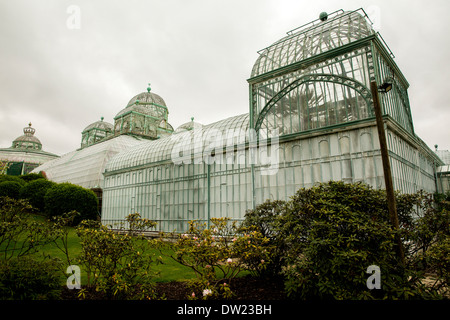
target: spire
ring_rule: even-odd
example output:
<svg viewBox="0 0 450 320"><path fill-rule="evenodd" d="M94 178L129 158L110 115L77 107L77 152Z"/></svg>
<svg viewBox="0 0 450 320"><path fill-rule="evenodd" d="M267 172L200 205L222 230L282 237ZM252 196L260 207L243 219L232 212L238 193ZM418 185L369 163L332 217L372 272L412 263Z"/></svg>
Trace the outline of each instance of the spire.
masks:
<svg viewBox="0 0 450 320"><path fill-rule="evenodd" d="M35 131L35 129L31 127L32 123L30 122L28 125L28 127L25 127L23 130L24 134L27 135L34 135Z"/></svg>

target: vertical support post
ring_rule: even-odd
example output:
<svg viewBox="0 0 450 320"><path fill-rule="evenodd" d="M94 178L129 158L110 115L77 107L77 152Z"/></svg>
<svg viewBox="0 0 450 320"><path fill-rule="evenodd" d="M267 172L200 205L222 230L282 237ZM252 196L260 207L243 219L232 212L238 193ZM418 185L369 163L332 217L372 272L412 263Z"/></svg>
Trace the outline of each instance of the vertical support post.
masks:
<svg viewBox="0 0 450 320"><path fill-rule="evenodd" d="M211 227L210 226L211 212L211 173L210 164L206 164L207 168L207 228Z"/></svg>
<svg viewBox="0 0 450 320"><path fill-rule="evenodd" d="M378 86L376 81L371 81L371 91L373 99L378 133L380 145L381 154L387 197L389 214L392 226L396 232L399 228L399 223L398 218L395 198L392 177L387 146L386 136L384 126L378 92ZM405 262L404 251L400 236L397 232L396 238L397 242L397 253L401 263L404 267Z"/></svg>

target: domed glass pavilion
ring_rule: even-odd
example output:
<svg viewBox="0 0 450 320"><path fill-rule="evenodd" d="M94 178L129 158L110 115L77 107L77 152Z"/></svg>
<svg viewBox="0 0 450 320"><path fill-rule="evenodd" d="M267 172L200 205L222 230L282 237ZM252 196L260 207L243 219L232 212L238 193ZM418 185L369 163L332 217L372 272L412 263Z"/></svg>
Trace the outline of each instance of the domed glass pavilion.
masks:
<svg viewBox="0 0 450 320"><path fill-rule="evenodd" d="M150 92L150 87L145 91L132 98L125 108L116 115L114 125L105 121L103 117L99 120L87 126L82 132L81 147L35 169L34 172L44 171L49 179L59 183L64 182L70 182L88 188L101 189L103 185L103 173L108 162L115 154L150 140L154 140L172 133L173 129L168 122L168 111L164 100L156 94Z"/></svg>
<svg viewBox="0 0 450 320"><path fill-rule="evenodd" d="M213 217L229 217L236 220L243 219L246 209L252 208L268 199L286 200L302 187L312 187L315 183L336 180L351 182L364 182L376 188L385 188L381 155L370 85L375 80L380 86L380 97L395 190L407 193L419 190L436 191L436 168L444 164L414 132L407 90L409 84L394 61L392 53L380 35L373 30L369 19L363 9L349 12L340 10L329 14L322 13L319 19L288 32L284 38L261 50L248 79L250 96L249 113L230 118L208 125L183 125L170 136L138 145L114 156L105 167L102 222L108 224L123 220L129 213L138 212L144 217L156 221L160 230L184 232L190 220L208 221Z"/></svg>
<svg viewBox="0 0 450 320"><path fill-rule="evenodd" d="M0 161L6 168L6 174L11 175L18 175L30 173L35 168L44 163L59 157L56 155L42 150L42 142L34 135L36 130L33 128L31 122L29 125L23 129L23 135L17 138L12 142L12 146L8 148L4 148L0 149Z"/></svg>

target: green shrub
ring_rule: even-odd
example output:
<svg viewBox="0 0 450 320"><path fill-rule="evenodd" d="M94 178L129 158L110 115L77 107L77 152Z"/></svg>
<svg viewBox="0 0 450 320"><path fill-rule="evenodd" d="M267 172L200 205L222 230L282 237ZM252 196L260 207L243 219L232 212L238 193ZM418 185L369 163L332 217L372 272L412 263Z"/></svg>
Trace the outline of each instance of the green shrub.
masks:
<svg viewBox="0 0 450 320"><path fill-rule="evenodd" d="M391 227L387 208L385 190L375 190L364 184L348 184L341 182L331 182L318 185L310 189L300 189L292 198L281 220L281 233L287 243L286 264L283 271L286 278L286 289L289 296L294 298L349 299L397 298L403 299L420 296L423 292L413 271L407 267L402 267L396 254L395 232ZM369 290L365 284L370 275L366 273L370 264L380 267L382 283L381 289ZM402 226L412 222L408 217L406 204L400 201L399 219Z"/></svg>
<svg viewBox="0 0 450 320"><path fill-rule="evenodd" d="M45 177L40 173L30 173L23 175L19 176L20 179L26 182L35 181L33 180L41 179L45 179Z"/></svg>
<svg viewBox="0 0 450 320"><path fill-rule="evenodd" d="M178 235L176 241L167 247L168 242L163 238L159 242L161 254L168 254L164 252L174 252L168 256L181 264L189 267L196 272L198 278L191 285L196 297L201 297L205 299L221 297L230 298L233 294L230 288L220 282L225 278L229 283L239 274L245 270L258 274L270 263L272 250L268 244L269 240L256 230L251 227L247 228L239 227L236 222L230 222L230 218L211 218L209 229L205 223L190 220L188 233ZM203 290L210 293L204 295Z"/></svg>
<svg viewBox="0 0 450 320"><path fill-rule="evenodd" d="M56 185L57 184L53 182L42 178L41 179L33 180L28 183L22 188L20 193L20 197L24 199L28 199L29 203L35 208L39 210L40 212L44 212L45 208L45 201L44 197L48 189Z"/></svg>
<svg viewBox="0 0 450 320"><path fill-rule="evenodd" d="M22 199L18 200L7 197L0 197L0 259L7 260L31 254L37 252L41 246L52 242L55 232L51 232L50 224L40 219L37 219L31 214L32 208L27 201Z"/></svg>
<svg viewBox="0 0 450 320"><path fill-rule="evenodd" d="M58 216L71 211L77 211L80 215L74 219L74 225L76 225L83 220L96 220L98 217L97 204L98 206L98 200L95 194L91 190L69 183L60 183L48 189L44 197L45 209L46 214L50 217Z"/></svg>
<svg viewBox="0 0 450 320"><path fill-rule="evenodd" d="M13 176L2 174L0 174L0 183L7 181L13 181L18 183L22 186L26 184L26 182L17 176Z"/></svg>
<svg viewBox="0 0 450 320"><path fill-rule="evenodd" d="M0 260L0 300L42 300L57 299L60 295L62 275L58 263L54 260L48 260L38 261L25 256L21 258L14 258L10 260Z"/></svg>
<svg viewBox="0 0 450 320"><path fill-rule="evenodd" d="M267 201L259 205L254 209L246 211L245 218L242 224L243 227L254 227L261 235L269 240L265 245L266 249L271 251L271 261L266 263L266 265L259 276L268 275L276 275L280 273L283 263L284 256L286 248L285 247L285 240L280 233L280 217L285 212L287 203L285 201L277 200L273 201L267 200ZM246 261L245 257L243 257L245 262L250 263L250 261Z"/></svg>
<svg viewBox="0 0 450 320"><path fill-rule="evenodd" d="M87 288L95 288L95 291L102 293L104 299L152 299L156 297L153 279L156 273L151 269L156 261L154 252L151 252L153 242L141 235L143 231L153 228L156 223L147 219L142 219L138 213L126 217L129 227L119 226L120 233L93 221L84 221L78 226L77 231L82 249L77 259L87 274L87 287L80 292L82 298Z"/></svg>
<svg viewBox="0 0 450 320"><path fill-rule="evenodd" d="M9 197L14 199L18 199L20 195L20 191L22 187L23 186L19 183L15 181L5 181L0 183L0 197L4 196Z"/></svg>

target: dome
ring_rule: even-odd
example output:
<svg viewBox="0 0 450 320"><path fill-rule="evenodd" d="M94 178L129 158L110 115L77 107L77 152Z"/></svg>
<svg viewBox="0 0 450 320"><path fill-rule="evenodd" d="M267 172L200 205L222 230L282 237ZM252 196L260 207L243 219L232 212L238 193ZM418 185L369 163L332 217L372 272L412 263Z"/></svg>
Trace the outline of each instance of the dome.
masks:
<svg viewBox="0 0 450 320"><path fill-rule="evenodd" d="M339 10L330 14L322 13L318 19L308 24L287 32L286 36L268 47L259 51L259 56L252 69L251 78L265 74L328 51L348 44L367 37L375 33L367 19L364 12L360 13L356 11L348 12Z"/></svg>
<svg viewBox="0 0 450 320"><path fill-rule="evenodd" d="M143 92L133 97L128 103L125 109L121 110L115 117L115 119L126 113L130 111L134 111L146 115L155 116L159 118L164 116L167 111L167 107L165 101L158 95L149 91L147 92ZM159 107L160 108L155 108L151 106Z"/></svg>
<svg viewBox="0 0 450 320"><path fill-rule="evenodd" d="M82 138L81 147L83 148L91 145L96 143L113 134L114 128L112 124L104 121L102 116L100 120L95 122L87 126L82 132Z"/></svg>
<svg viewBox="0 0 450 320"><path fill-rule="evenodd" d="M95 122L87 126L83 131L84 132L94 129L98 129L106 131L113 131L113 126L111 123L103 121L103 119L105 118L101 117L101 120Z"/></svg>
<svg viewBox="0 0 450 320"><path fill-rule="evenodd" d="M191 121L185 123L179 126L175 131L175 133L176 133L193 130L193 129L202 128L203 125L197 122L194 122L194 118L191 118Z"/></svg>
<svg viewBox="0 0 450 320"><path fill-rule="evenodd" d="M34 136L35 130L35 129L31 127L32 123L29 123L29 126L23 129L24 135L21 136L15 139L12 144L12 148L29 149L41 150L42 149L42 145L40 141L37 137Z"/></svg>
<svg viewBox="0 0 450 320"><path fill-rule="evenodd" d="M147 92L143 92L135 96L128 102L127 106L114 117L114 134L133 134L145 137L149 139L157 139L164 136L169 135L173 132L173 128L168 123L168 110L165 102L159 95L150 92L152 88L148 87Z"/></svg>

